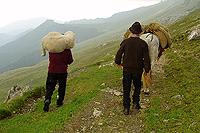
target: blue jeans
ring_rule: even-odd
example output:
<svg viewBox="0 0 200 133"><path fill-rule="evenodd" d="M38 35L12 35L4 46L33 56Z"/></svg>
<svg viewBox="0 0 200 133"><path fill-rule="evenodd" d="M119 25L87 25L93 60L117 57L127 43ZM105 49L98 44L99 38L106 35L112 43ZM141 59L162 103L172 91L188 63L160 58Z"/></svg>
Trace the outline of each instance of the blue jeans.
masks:
<svg viewBox="0 0 200 133"><path fill-rule="evenodd" d="M130 106L130 101L131 103L130 95L132 80L133 82L133 84L135 88L134 93L132 97L133 101L132 101L134 105L135 103L137 107L138 106L140 105L140 98L141 86L141 82L142 72L137 72L131 73L124 71L123 72L123 104L124 108L128 108L129 110Z"/></svg>

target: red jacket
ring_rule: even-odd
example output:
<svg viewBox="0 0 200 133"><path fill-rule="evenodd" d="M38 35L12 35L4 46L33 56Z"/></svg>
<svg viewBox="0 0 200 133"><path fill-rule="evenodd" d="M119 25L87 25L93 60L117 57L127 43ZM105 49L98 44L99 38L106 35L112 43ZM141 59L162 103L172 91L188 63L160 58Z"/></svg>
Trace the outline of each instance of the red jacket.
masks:
<svg viewBox="0 0 200 133"><path fill-rule="evenodd" d="M50 53L49 51L49 63L48 72L51 73L66 73L67 71L68 65L72 63L73 61L73 59L72 54L70 49L67 49L62 52L60 53Z"/></svg>

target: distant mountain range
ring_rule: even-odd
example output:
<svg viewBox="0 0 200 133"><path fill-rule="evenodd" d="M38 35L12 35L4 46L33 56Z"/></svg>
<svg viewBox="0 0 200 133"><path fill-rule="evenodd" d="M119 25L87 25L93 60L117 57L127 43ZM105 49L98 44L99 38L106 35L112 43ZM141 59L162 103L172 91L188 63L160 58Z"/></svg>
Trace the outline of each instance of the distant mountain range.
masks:
<svg viewBox="0 0 200 133"><path fill-rule="evenodd" d="M12 41L14 41L19 38L25 35L33 29L28 29L28 30L21 32L15 35L13 35L5 33L0 33L0 47Z"/></svg>
<svg viewBox="0 0 200 133"><path fill-rule="evenodd" d="M41 38L49 32L54 31L62 32L63 33L69 30L74 31L76 34L77 38L77 42L83 41L98 35L101 33L94 28L92 28L87 26L73 25L67 25L55 23L53 20L47 20L36 28L22 37L21 37L14 41L0 47L0 59L1 63L0 66L0 70L8 70L24 66L31 65L35 64L44 59L46 59L40 56L40 51L41 41L40 43Z"/></svg>
<svg viewBox="0 0 200 133"><path fill-rule="evenodd" d="M42 60L47 59L40 56L40 43L42 37L51 31L65 32L69 30L74 31L76 35L78 46L86 44L80 42L86 42L94 40L99 41L106 41L105 38L109 39L113 37L120 37L125 30L135 21L139 21L143 23L147 23L151 21L158 21L163 24L167 24L175 22L178 19L192 11L200 7L200 0L165 0L158 4L146 7L143 7L129 11L118 13L110 17L105 19L101 18L92 20L82 20L67 22L65 24L61 24L57 23L52 20L47 20L41 24L35 27L29 28L25 30L20 30L19 36L12 41L7 43L0 47L0 72L2 72L21 67L28 66L36 64ZM5 31L0 36L1 41L6 38L9 38L9 36L6 36ZM2 29L0 29L1 34Z"/></svg>
<svg viewBox="0 0 200 133"><path fill-rule="evenodd" d="M7 43L11 41L13 36L5 34L6 33L0 33L0 47Z"/></svg>
<svg viewBox="0 0 200 133"><path fill-rule="evenodd" d="M20 20L9 24L5 26L0 28L0 33L3 33L14 36L15 35L22 33L28 30L33 29L37 27L42 23L46 21L46 18L34 18L32 19L24 20Z"/></svg>
<svg viewBox="0 0 200 133"><path fill-rule="evenodd" d="M12 23L0 28L0 47L7 43L15 40L16 39L21 37L29 32L34 29L46 20L45 18L35 18L33 19L17 21L13 23Z"/></svg>
<svg viewBox="0 0 200 133"><path fill-rule="evenodd" d="M76 21L67 22L65 23L76 24L100 24L98 23L105 24L112 24L110 25L106 25L110 27L110 29L113 29L113 27L121 25L121 26L125 26L129 25L135 21L147 22L152 21L158 21L163 24L169 24L174 22L182 16L184 16L188 14L190 12L196 9L200 8L200 1L198 0L164 0L159 3L154 5L153 5L145 7L142 7L128 11L122 12L115 14L108 18L104 19L105 18L90 19L74 20Z"/></svg>

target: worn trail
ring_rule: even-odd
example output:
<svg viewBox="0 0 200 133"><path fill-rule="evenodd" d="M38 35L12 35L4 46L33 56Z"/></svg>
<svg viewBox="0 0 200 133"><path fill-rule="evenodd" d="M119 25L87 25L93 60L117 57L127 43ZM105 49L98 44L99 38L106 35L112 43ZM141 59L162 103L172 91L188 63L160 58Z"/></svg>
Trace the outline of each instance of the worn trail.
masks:
<svg viewBox="0 0 200 133"><path fill-rule="evenodd" d="M141 96L141 105L142 109L139 112L131 108L130 113L130 115L124 115L122 109L123 111L122 98L122 85L120 84L119 83L118 87L109 87L105 85L104 84L105 87L98 96L91 100L92 101L88 104L78 112L72 116L72 118L68 121L66 123L63 129L59 131L55 131L55 132L66 133L104 133L102 132L111 133L139 133L143 132L144 128L144 124L142 114L143 116L145 111L150 105L150 100L149 100L151 96L154 92L153 90L150 90L151 93L149 95L145 95L142 91ZM162 66L163 68L164 61L165 61L163 56L159 61L154 69L154 76L156 76L160 73L164 72Z"/></svg>

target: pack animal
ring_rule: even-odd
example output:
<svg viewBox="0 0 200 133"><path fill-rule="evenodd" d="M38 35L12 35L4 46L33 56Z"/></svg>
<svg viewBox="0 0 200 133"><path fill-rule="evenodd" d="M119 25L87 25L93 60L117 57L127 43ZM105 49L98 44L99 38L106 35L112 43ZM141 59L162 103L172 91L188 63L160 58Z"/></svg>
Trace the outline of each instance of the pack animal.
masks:
<svg viewBox="0 0 200 133"><path fill-rule="evenodd" d="M157 23L149 23L151 24L147 25L143 28L143 32L140 36L140 38L144 40L148 45L150 61L151 61L151 69L153 69L157 60L158 60L164 50L165 49L170 47L172 43L170 34L169 34L167 29L163 26ZM145 93L149 93L149 88L151 85L152 81L152 77L151 75L152 71L150 71L145 77L144 73L142 76L143 86L143 90ZM132 33L128 30L124 35L124 39L128 38L132 36Z"/></svg>

